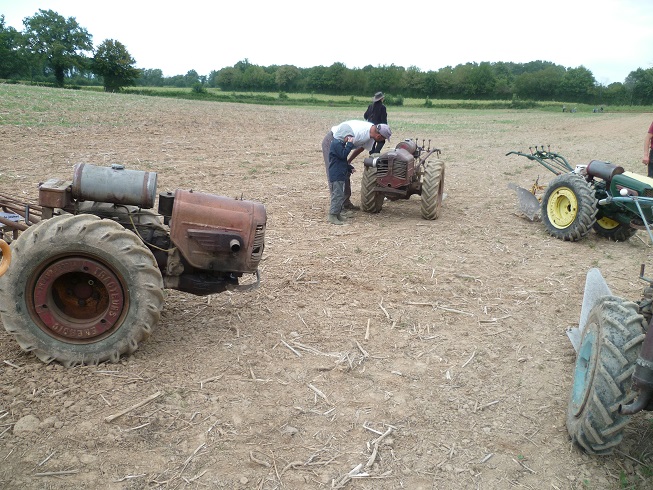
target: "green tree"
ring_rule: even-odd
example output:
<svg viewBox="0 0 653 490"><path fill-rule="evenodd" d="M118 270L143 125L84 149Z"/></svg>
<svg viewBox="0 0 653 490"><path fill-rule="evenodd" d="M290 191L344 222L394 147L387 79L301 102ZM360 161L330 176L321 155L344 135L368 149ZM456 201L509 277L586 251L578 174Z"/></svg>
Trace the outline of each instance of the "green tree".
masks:
<svg viewBox="0 0 653 490"><path fill-rule="evenodd" d="M624 84L620 82L614 82L605 87L601 87L599 93L599 98L597 102L601 105L605 104L626 105L630 103L629 95Z"/></svg>
<svg viewBox="0 0 653 490"><path fill-rule="evenodd" d="M164 85L164 80L163 73L161 69L142 69L140 78L137 81L138 85L145 86L151 86L160 87Z"/></svg>
<svg viewBox="0 0 653 490"><path fill-rule="evenodd" d="M51 10L40 9L33 17L28 17L23 20L25 28L24 35L28 50L42 60L48 68L52 69L58 86L63 87L66 72L76 68L83 69L88 58L85 53L93 50L92 37L87 31L79 25L74 17L66 18Z"/></svg>
<svg viewBox="0 0 653 490"><path fill-rule="evenodd" d="M94 56L91 64L93 73L103 78L103 84L106 92L118 92L122 87L135 85L135 80L139 77L141 72L133 66L135 62L123 44L117 41L110 39L106 39L98 48Z"/></svg>
<svg viewBox="0 0 653 490"><path fill-rule="evenodd" d="M368 87L374 87L374 91L383 91L387 93L401 94L404 88L403 79L405 69L393 64L389 66L382 66L373 68L369 71L368 80Z"/></svg>
<svg viewBox="0 0 653 490"><path fill-rule="evenodd" d="M637 70L633 71L626 77L625 84L626 88L629 92L631 103L639 105L646 105L653 104L653 69L646 69L638 68Z"/></svg>
<svg viewBox="0 0 653 490"><path fill-rule="evenodd" d="M565 67L557 66L550 66L535 72L524 72L517 76L514 83L514 91L517 96L523 99L538 100L554 100L558 94L565 74Z"/></svg>
<svg viewBox="0 0 653 490"><path fill-rule="evenodd" d="M575 68L568 68L562 79L560 86L560 95L562 100L573 101L589 102L592 97L596 83L595 79L591 71L582 66Z"/></svg>
<svg viewBox="0 0 653 490"><path fill-rule="evenodd" d="M283 65L278 68L275 73L275 81L277 88L281 91L289 92L295 88L299 79L301 75L300 70L296 67L292 65Z"/></svg>
<svg viewBox="0 0 653 490"><path fill-rule="evenodd" d="M305 69L303 72L306 80L306 87L308 91L318 93L326 93L327 85L328 87L326 80L327 68L321 65Z"/></svg>
<svg viewBox="0 0 653 490"><path fill-rule="evenodd" d="M268 73L261 67L257 65L251 65L246 68L242 75L242 79L243 88L247 90L258 91L273 90L275 82L274 76Z"/></svg>
<svg viewBox="0 0 653 490"><path fill-rule="evenodd" d="M10 78L19 77L28 73L25 53L21 49L22 43L22 34L15 29L5 25L5 16L0 14L0 78Z"/></svg>
<svg viewBox="0 0 653 490"><path fill-rule="evenodd" d="M415 66L411 66L403 73L403 81L402 85L404 86L407 96L418 97L426 96L425 86L426 88L426 74L421 72L419 68Z"/></svg>
<svg viewBox="0 0 653 490"><path fill-rule="evenodd" d="M228 67L220 70L216 73L213 79L216 86L220 87L221 91L230 91L242 89L242 71L232 67Z"/></svg>
<svg viewBox="0 0 653 490"><path fill-rule="evenodd" d="M198 74L195 70L189 70L184 77L185 85L187 87L191 87L198 83L202 83Z"/></svg>

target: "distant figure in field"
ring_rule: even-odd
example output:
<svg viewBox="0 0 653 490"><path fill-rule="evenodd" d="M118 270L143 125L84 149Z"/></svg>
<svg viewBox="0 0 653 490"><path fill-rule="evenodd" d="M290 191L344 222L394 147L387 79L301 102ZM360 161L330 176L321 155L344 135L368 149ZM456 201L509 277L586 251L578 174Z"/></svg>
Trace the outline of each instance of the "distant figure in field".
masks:
<svg viewBox="0 0 653 490"><path fill-rule="evenodd" d="M364 114L364 119L369 122L373 123L374 125L383 124L387 124L387 111L384 102L385 97L383 92L377 92L374 96L372 102L368 107ZM370 154L376 153L380 153L382 148L385 144L385 140L381 141L376 141L370 151Z"/></svg>

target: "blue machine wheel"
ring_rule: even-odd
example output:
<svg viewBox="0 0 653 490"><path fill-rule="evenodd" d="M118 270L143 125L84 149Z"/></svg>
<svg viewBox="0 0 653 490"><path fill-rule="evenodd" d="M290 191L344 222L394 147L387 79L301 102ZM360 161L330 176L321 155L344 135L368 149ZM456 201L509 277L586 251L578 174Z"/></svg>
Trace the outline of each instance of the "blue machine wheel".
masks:
<svg viewBox="0 0 653 490"><path fill-rule="evenodd" d="M646 324L635 303L611 295L600 299L589 315L579 347L568 405L567 428L572 440L590 454L610 454L621 441L623 431L630 417L619 414L619 406L631 403L638 393L631 390L632 376L641 345L644 339Z"/></svg>

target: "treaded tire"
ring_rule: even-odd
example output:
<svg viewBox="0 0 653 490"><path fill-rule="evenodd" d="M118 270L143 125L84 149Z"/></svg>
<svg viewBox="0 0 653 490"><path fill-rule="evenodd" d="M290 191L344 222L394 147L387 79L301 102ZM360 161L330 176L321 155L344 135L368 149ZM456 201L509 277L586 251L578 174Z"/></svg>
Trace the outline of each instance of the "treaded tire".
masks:
<svg viewBox="0 0 653 490"><path fill-rule="evenodd" d="M595 223L598 203L590 187L583 177L570 173L557 176L551 181L543 197L541 212L542 220L548 233L556 238L567 241L577 241L589 233Z"/></svg>
<svg viewBox="0 0 653 490"><path fill-rule="evenodd" d="M594 223L593 228L598 235L613 241L626 241L634 235L637 231L636 229L618 222L607 217L600 218Z"/></svg>
<svg viewBox="0 0 653 490"><path fill-rule="evenodd" d="M44 362L58 361L67 367L84 364L95 364L106 361L117 362L121 355L135 352L140 342L148 338L159 319L164 300L162 277L152 254L137 236L111 220L103 220L94 215L65 215L45 220L23 232L13 244L13 262L10 270L0 280L0 315L6 330L15 338L22 349L33 353Z"/></svg>
<svg viewBox="0 0 653 490"><path fill-rule="evenodd" d="M361 180L361 208L364 212L373 213L379 213L382 209L384 198L384 194L374 190L377 184L377 172L375 168L371 167L365 167L363 173Z"/></svg>
<svg viewBox="0 0 653 490"><path fill-rule="evenodd" d="M440 216L444 185L444 178L445 166L443 161L439 160L425 163L425 167L424 174L422 178L421 199L421 214L424 219L429 220L435 220Z"/></svg>
<svg viewBox="0 0 653 490"><path fill-rule="evenodd" d="M642 343L645 337L645 324L643 316L639 314L638 305L614 296L607 296L599 299L597 305L590 311L579 349L568 403L567 428L572 440L590 454L610 454L622 439L622 433L630 418L619 413L619 406L629 404L637 395L637 391L631 391L632 376Z"/></svg>

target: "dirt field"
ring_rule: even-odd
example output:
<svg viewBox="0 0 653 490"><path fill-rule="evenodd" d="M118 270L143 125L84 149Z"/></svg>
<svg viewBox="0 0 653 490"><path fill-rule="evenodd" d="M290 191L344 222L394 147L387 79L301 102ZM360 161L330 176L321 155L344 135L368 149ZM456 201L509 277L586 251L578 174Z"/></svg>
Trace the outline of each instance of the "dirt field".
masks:
<svg viewBox="0 0 653 490"><path fill-rule="evenodd" d="M268 219L261 287L255 292L197 297L169 290L161 322L151 339L122 363L70 369L46 364L23 352L3 328L0 337L0 488L77 488L374 489L604 489L653 487L650 414L635 415L613 457L588 457L571 445L564 423L575 354L564 329L577 325L586 271L598 265L616 295L637 301L644 285L638 278L640 262L651 265L652 252L642 231L625 243L610 243L593 234L580 243L565 243L547 236L541 223L532 223L517 214L515 195L506 185L549 181L554 175L522 158L504 154L536 144L549 145L575 164L595 159L610 160L640 174L643 140L652 115L489 111L388 110L394 143L410 137L430 139L447 163L442 218L431 222L420 219L419 199L385 204L379 215L358 214L342 228L325 223L328 195L319 143L330 126L362 115L363 110L284 108L193 102L75 92L35 89L24 99L25 89L0 86L0 191L33 199L37 184L52 176L71 180L73 163L126 164L127 168L158 171L160 191L187 188L264 202ZM158 394L154 400L108 422L104 419ZM353 185L358 203L362 160L359 156ZM346 476L358 467L358 477Z"/></svg>

